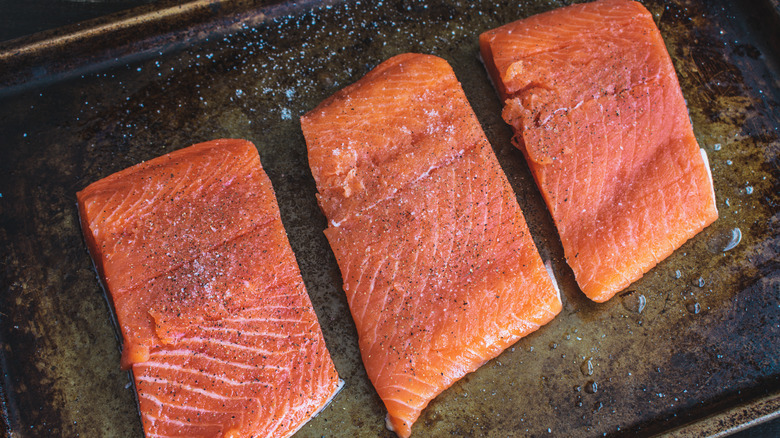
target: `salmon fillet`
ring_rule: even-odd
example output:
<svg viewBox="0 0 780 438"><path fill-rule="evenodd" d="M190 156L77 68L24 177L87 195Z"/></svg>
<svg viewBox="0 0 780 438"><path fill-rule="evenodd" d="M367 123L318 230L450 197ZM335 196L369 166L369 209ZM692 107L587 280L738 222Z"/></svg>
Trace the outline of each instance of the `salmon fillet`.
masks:
<svg viewBox="0 0 780 438"><path fill-rule="evenodd" d="M481 55L504 103L503 119L515 129L514 144L522 150L555 222L568 261L583 292L594 301L604 302L639 278L717 218L713 184L706 156L697 143L673 65L651 14L640 3L624 0L604 0L558 9L499 27L480 35Z"/></svg>
<svg viewBox="0 0 780 438"><path fill-rule="evenodd" d="M275 195L253 144L242 140L216 140L185 148L123 170L88 186L77 195L84 236L110 296L123 339L122 367L132 370L144 431L147 437L183 436L192 437L285 437L291 435L330 400L340 384L282 224Z"/></svg>
<svg viewBox="0 0 780 438"><path fill-rule="evenodd" d="M413 423L431 400L449 386L555 316L561 309L561 301L534 245L514 194L449 64L439 57L406 53L385 61L356 83L336 93L300 119L321 206L330 223L325 233L338 261L351 313L358 331L360 350L367 373L388 411L387 425L401 437L409 437Z"/></svg>

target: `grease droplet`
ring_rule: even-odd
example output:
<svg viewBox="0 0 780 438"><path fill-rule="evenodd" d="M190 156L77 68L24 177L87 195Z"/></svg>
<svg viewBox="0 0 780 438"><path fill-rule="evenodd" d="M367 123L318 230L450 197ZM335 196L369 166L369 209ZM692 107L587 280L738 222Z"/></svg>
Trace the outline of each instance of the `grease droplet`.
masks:
<svg viewBox="0 0 780 438"><path fill-rule="evenodd" d="M741 230L738 228L733 228L731 231L731 235L729 240L724 246L722 251L725 252L730 250L736 247L740 243L742 236Z"/></svg>
<svg viewBox="0 0 780 438"><path fill-rule="evenodd" d="M591 359L590 357L581 364L580 369L581 371L584 376L589 376L593 374L593 370L592 357Z"/></svg>
<svg viewBox="0 0 780 438"><path fill-rule="evenodd" d="M690 302L686 303L686 308L688 312L692 314L696 314L700 313L701 309L701 307L699 303L694 301L688 301Z"/></svg>
<svg viewBox="0 0 780 438"><path fill-rule="evenodd" d="M637 313L641 313L645 307L647 303L646 297L642 294L635 291L629 291L621 295L621 301L625 309L631 312Z"/></svg>
<svg viewBox="0 0 780 438"><path fill-rule="evenodd" d="M729 228L731 229L720 230L710 239L708 243L709 250L714 253L725 252L735 248L740 242L742 238L742 233L739 227Z"/></svg>
<svg viewBox="0 0 780 438"><path fill-rule="evenodd" d="M697 280L693 281L693 285L701 288L705 286L706 284L706 283L703 277L699 277Z"/></svg>
<svg viewBox="0 0 780 438"><path fill-rule="evenodd" d="M585 387L585 391L588 393L592 394L596 393L598 389L598 385L596 381L592 380L588 381Z"/></svg>

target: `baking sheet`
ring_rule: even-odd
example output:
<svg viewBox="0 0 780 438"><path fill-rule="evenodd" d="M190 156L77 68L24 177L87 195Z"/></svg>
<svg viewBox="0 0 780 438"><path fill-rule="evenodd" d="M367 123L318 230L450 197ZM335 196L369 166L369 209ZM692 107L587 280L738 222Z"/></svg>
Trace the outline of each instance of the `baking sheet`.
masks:
<svg viewBox="0 0 780 438"><path fill-rule="evenodd" d="M392 437L384 427L384 410L363 369L337 265L322 232L327 225L317 206L298 117L390 56L409 51L432 53L448 59L454 69L518 197L542 256L551 260L563 290L564 309L556 319L445 391L429 405L413 429L415 436L643 436L659 433L712 434L777 415L780 405L780 309L778 123L780 119L777 62L771 41L777 41L774 2L748 11L726 1L644 1L655 17L675 63L699 142L710 156L720 219L620 295L603 305L590 302L577 288L549 216L520 152L510 145L510 131L500 118L500 104L478 59L477 36L485 29L569 3L564 1L287 2L262 5L226 0L144 8L73 28L0 45L0 309L0 367L4 371L1 398L4 430L8 436L143 436L128 375L119 370L119 342L78 227L74 193L94 181L133 164L197 142L226 136L253 140L277 193L284 222L336 367L347 385L330 406L296 435L303 437ZM734 249L723 251L738 229L741 239Z"/></svg>

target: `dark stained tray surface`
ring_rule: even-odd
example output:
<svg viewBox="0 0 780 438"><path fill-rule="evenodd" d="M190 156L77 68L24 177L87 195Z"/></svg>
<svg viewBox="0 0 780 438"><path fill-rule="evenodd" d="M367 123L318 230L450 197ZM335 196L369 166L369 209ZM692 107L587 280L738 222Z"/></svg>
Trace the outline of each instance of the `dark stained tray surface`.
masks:
<svg viewBox="0 0 780 438"><path fill-rule="evenodd" d="M645 436L663 432L678 436L705 436L776 416L780 407L780 210L779 155L780 77L772 42L777 40L776 1L749 12L727 1L647 0L672 55L700 145L709 153L721 218L620 295L601 305L590 302L577 288L549 216L521 155L510 143L510 131L500 118L500 104L478 59L477 36L485 29L569 3L564 1L507 2L481 1L292 2L261 5L227 0L210 5L211 15L192 7L189 14L147 7L141 19L131 13L111 17L83 36L94 56L83 55L85 46L50 35L0 44L0 289L0 368L4 371L0 395L4 432L10 436L143 436L129 376L119 369L119 341L80 233L74 193L110 173L193 143L221 137L245 138L255 143L276 191L285 225L337 369L347 385L330 406L296 435L304 437L392 437L383 425L385 412L364 371L337 264L322 232L327 224L317 205L298 117L390 56L411 51L440 55L452 64L513 186L543 258L550 259L563 290L564 309L556 319L448 389L429 405L414 428L414 436ZM742 238L734 248L724 251L737 229ZM125 25L111 27L119 16Z"/></svg>

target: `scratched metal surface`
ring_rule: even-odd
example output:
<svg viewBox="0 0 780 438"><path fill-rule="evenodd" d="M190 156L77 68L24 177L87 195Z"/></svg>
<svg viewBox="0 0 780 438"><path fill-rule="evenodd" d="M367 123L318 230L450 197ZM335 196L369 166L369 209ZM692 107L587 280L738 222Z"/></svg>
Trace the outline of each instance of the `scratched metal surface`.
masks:
<svg viewBox="0 0 780 438"><path fill-rule="evenodd" d="M500 104L477 57L477 35L488 28L568 3L564 1L464 1L306 2L270 4L224 0L162 3L0 45L0 368L4 371L0 395L4 433L9 436L143 436L128 375L119 370L119 343L78 227L74 193L94 181L136 163L203 140L234 136L254 141L277 192L283 218L332 356L346 387L331 405L297 434L301 437L391 437L384 427L385 412L362 367L337 265L322 233L326 221L318 209L298 117L387 58L409 50L445 57L453 66L517 194L542 256L551 259L563 290L564 309L555 320L444 392L427 407L414 429L414 436L643 436L662 433L704 436L776 415L780 407L780 311L778 126L780 102L775 1L747 11L725 1L647 0L674 60L699 142L710 156L720 219L624 292L605 304L594 304L581 295L564 260L558 238L522 157L509 143L511 132L500 118ZM738 228L742 238L734 248L724 251Z"/></svg>

